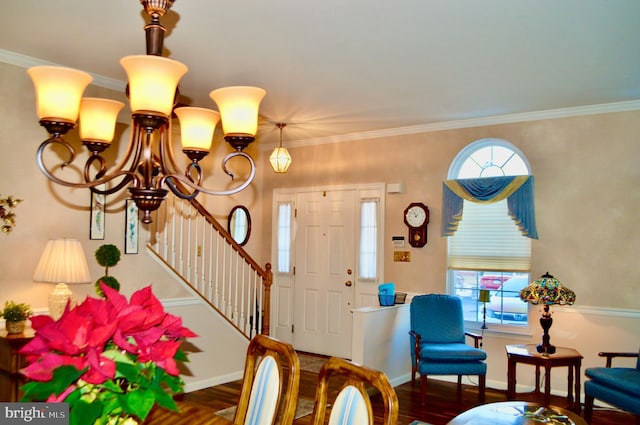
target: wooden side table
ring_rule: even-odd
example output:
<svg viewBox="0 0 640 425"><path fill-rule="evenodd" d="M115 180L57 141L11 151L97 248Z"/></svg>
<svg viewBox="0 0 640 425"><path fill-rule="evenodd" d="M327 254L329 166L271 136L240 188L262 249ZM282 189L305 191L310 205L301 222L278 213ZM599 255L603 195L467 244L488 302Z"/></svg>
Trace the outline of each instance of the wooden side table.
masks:
<svg viewBox="0 0 640 425"><path fill-rule="evenodd" d="M549 406L550 402L551 372L551 368L556 367L564 366L568 367L568 379L567 400L575 412L580 412L580 393L581 389L580 376L581 361L583 357L576 349L569 348L557 347L555 354L541 354L537 352L535 343L526 345L505 345L508 359L508 376L507 398L513 400L516 394L516 367L517 363L521 363L530 364L535 366L535 392L540 394L540 367L545 367L545 377L544 402L545 406Z"/></svg>
<svg viewBox="0 0 640 425"><path fill-rule="evenodd" d="M19 334L7 334L5 330L0 331L0 401L13 402L19 401L20 396L19 391L20 386L24 381L24 377L18 372L22 367L26 366L24 359L18 352L22 347L34 337L34 331L29 329L24 332Z"/></svg>

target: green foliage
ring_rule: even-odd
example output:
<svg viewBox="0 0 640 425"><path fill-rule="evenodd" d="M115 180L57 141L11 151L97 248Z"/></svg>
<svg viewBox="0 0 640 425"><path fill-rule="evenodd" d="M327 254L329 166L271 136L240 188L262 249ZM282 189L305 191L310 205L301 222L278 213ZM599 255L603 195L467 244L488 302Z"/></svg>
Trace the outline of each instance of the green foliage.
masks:
<svg viewBox="0 0 640 425"><path fill-rule="evenodd" d="M101 266L105 267L105 275L96 281L95 286L95 291L100 297L104 297L104 294L100 287L100 280L110 287L116 290L120 290L120 283L113 277L109 276L109 267L113 267L119 262L121 255L120 251L114 244L103 244L95 252L95 256L96 260Z"/></svg>
<svg viewBox="0 0 640 425"><path fill-rule="evenodd" d="M0 313L0 317L4 317L6 321L14 321L14 322L26 320L33 314L29 304L23 303L16 304L15 302L11 301L6 301L4 308Z"/></svg>
<svg viewBox="0 0 640 425"><path fill-rule="evenodd" d="M49 381L31 381L21 386L24 393L22 401L44 401L53 394L68 403L71 409L70 424L75 425L117 423L112 421L116 418L122 420L133 415L144 421L156 403L160 406L169 410L178 411L178 407L173 398L174 394L182 392L184 383L180 376L172 376L152 362L137 362L136 356L116 350L109 350L102 354L115 360L116 372L113 379L108 379L100 384L91 384L78 378L88 369L79 370L69 365L60 366L53 371L53 378ZM60 397L65 392L69 395Z"/></svg>
<svg viewBox="0 0 640 425"><path fill-rule="evenodd" d="M121 254L120 250L114 245L110 244L104 244L99 247L95 252L95 256L96 260L101 266L106 267L113 267L119 262Z"/></svg>
<svg viewBox="0 0 640 425"><path fill-rule="evenodd" d="M100 286L100 282L102 282L106 285L118 291L119 291L120 287L118 280L114 277L105 275L100 278L95 282L94 287L96 292L99 296L104 298L105 295Z"/></svg>

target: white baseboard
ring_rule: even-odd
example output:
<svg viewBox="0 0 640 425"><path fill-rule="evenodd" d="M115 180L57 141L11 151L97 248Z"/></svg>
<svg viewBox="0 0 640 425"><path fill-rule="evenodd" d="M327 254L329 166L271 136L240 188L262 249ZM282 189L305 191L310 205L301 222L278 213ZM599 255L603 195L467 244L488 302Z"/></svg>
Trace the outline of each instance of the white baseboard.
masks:
<svg viewBox="0 0 640 425"><path fill-rule="evenodd" d="M211 387L223 384L237 380L241 379L243 375L243 371L239 371L229 374L215 377L197 381L186 383L184 387L184 392L187 393Z"/></svg>

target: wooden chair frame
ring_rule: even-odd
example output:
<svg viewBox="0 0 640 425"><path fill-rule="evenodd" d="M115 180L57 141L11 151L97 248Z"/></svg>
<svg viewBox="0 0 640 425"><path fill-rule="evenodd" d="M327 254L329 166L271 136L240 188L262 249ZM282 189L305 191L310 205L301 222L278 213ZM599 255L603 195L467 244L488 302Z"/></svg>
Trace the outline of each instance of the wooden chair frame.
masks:
<svg viewBox="0 0 640 425"><path fill-rule="evenodd" d="M319 373L319 379L311 422L314 425L324 425L328 402L329 382L333 376L342 376L347 377L341 390L348 386L353 386L358 390L365 402L368 414L369 424L373 425L373 412L367 386L375 388L382 396L384 408L383 425L394 425L398 422L399 406L398 399L394 389L384 373L355 364L346 360L335 357L331 357L323 366Z"/></svg>
<svg viewBox="0 0 640 425"><path fill-rule="evenodd" d="M280 417L280 425L291 425L294 420L299 391L300 379L300 369L299 360L293 346L262 334L258 334L251 341L248 346L244 372L241 392L233 423L237 425L244 424L248 410L251 392L258 366L263 357L272 356L276 362L280 376L276 409L272 424ZM286 379L286 386L283 392L283 383Z"/></svg>

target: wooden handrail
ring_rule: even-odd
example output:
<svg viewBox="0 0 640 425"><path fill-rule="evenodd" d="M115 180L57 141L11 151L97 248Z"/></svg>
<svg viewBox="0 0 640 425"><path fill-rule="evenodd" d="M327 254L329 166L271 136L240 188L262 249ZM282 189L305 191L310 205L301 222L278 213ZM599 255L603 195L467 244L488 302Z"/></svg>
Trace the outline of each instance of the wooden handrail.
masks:
<svg viewBox="0 0 640 425"><path fill-rule="evenodd" d="M264 301L263 306L264 310L263 314L262 333L268 336L270 331L270 293L273 280L273 274L271 270L272 266L267 262L264 269L236 242L228 232L206 209L206 208L195 199L188 200L194 208L205 218L207 222L213 226L216 230L232 247L257 274L261 276L263 288L263 296Z"/></svg>
<svg viewBox="0 0 640 425"><path fill-rule="evenodd" d="M225 239L254 270L261 276L263 280L267 280L267 271L260 266L232 237L224 227L196 200L193 199L189 201L192 205Z"/></svg>

